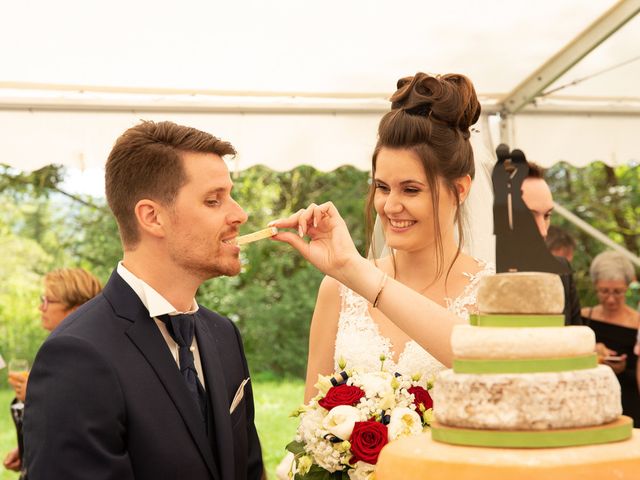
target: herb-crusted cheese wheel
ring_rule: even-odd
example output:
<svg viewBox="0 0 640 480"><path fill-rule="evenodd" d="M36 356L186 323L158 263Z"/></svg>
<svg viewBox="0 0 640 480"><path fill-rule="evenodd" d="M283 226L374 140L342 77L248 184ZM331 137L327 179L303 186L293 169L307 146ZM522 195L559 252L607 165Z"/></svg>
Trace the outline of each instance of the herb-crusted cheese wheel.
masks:
<svg viewBox="0 0 640 480"><path fill-rule="evenodd" d="M451 341L453 353L456 358L480 359L508 359L549 358L578 356L592 354L595 349L595 335L592 329L585 326L551 327L532 327L510 328L475 327L467 325L456 325L453 330Z"/></svg>
<svg viewBox="0 0 640 480"><path fill-rule="evenodd" d="M433 396L435 419L446 426L482 429L511 430L540 430L594 426L615 420L621 415L620 386L615 375L610 367L601 365L593 369L548 373L510 374L456 374L450 370L442 372L435 383Z"/></svg>
<svg viewBox="0 0 640 480"><path fill-rule="evenodd" d="M480 284L477 297L478 301L478 310L484 314L559 314L563 312L564 306L564 289L560 277L556 274L537 272L517 272L515 273L504 273L483 277Z"/></svg>

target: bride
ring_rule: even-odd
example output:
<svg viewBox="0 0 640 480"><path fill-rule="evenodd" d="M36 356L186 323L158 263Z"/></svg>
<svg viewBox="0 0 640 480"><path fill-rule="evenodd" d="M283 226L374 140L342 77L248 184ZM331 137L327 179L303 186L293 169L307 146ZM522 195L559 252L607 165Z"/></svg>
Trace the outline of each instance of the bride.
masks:
<svg viewBox="0 0 640 480"><path fill-rule="evenodd" d="M472 84L465 76L452 74L435 77L419 73L413 77L400 79L396 93L391 97L392 109L381 120L378 131L378 141L373 154L371 187L367 202L368 224L373 225L373 215L377 213L389 254L374 262L384 273L430 299L465 321L475 309L475 293L480 277L494 271L489 265L461 252L464 240L463 219L463 204L469 193L475 169L469 129L479 118L480 106ZM369 372L379 367L381 354L385 356L387 368L412 375L419 374L425 382L445 366L369 302L331 277L326 277L321 285L311 325L305 393L305 403L318 393L314 386L320 373L325 375L336 371L338 362L346 363L346 368ZM373 235L372 250L378 249Z"/></svg>
<svg viewBox="0 0 640 480"><path fill-rule="evenodd" d="M465 322L476 309L476 291L480 277L494 272L492 266L462 252L464 237L464 203L469 194L475 170L473 152L470 141L470 128L479 118L480 106L472 83L465 76L454 74L435 76L419 73L414 76L401 79L391 100L393 109L381 119L378 131L378 141L373 154L371 185L366 207L370 235L376 214L383 235L371 235L371 252L382 250L374 239L381 236L386 244L382 258L373 258L364 278L348 283L354 272L335 272L332 268L338 255L350 253L352 243L343 253L333 248L332 231L323 232L321 226L333 215L335 221L339 216L332 205L311 206L287 219L274 222L274 226L298 228L300 235L308 234L312 240L308 245L291 233L282 233L273 238L289 242L328 275L321 284L311 325L305 392L305 403L318 394L315 385L319 374L327 375L337 371L339 363L350 369L369 372L380 368L380 357L384 356L386 369L412 375L419 374L425 384L450 362L448 333L453 323ZM396 281L429 300L427 310L408 297L406 303L395 306L404 310L400 318L378 307L391 295L388 288L397 288ZM326 255L325 264L311 256L315 241L317 250L327 248L320 256ZM370 278L378 282L376 295L362 296L357 292L371 292ZM430 312L430 322L421 321Z"/></svg>

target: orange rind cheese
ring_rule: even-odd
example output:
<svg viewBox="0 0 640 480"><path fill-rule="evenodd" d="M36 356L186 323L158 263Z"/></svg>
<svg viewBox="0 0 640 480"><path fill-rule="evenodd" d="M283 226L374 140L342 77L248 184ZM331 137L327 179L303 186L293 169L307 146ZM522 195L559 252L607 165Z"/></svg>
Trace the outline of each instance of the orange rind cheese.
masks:
<svg viewBox="0 0 640 480"><path fill-rule="evenodd" d="M640 471L640 431L635 429L632 438L624 441L599 445L559 448L524 449L502 448L487 448L450 445L432 440L429 433L400 439L390 443L382 450L376 467L376 480L421 480L425 478L433 479L478 480L599 480L605 478L615 478L619 480L637 479Z"/></svg>

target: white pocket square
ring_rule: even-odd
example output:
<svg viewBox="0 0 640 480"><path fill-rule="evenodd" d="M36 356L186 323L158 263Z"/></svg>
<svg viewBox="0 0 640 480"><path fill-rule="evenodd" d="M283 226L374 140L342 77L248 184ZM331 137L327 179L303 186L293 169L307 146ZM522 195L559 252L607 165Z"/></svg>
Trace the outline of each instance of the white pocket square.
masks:
<svg viewBox="0 0 640 480"><path fill-rule="evenodd" d="M244 396L244 389L245 385L249 382L250 378L251 377L249 377L242 381L235 394L229 410L229 414L233 413L242 400Z"/></svg>

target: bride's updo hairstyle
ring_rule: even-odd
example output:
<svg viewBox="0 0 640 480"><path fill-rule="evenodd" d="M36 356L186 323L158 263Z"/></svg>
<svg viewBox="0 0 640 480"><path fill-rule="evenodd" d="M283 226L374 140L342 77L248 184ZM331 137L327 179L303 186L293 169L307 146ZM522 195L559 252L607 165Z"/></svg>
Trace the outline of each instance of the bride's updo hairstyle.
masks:
<svg viewBox="0 0 640 480"><path fill-rule="evenodd" d="M366 207L367 217L368 238L372 239L375 212L374 205L376 161L381 148L410 150L421 160L429 186L434 210L434 230L436 234L437 263L437 279L444 271L444 252L438 214L440 179L456 201L455 221L458 228L458 249L454 262L460 253L463 242L463 214L458 191L453 181L469 174L473 179L475 172L474 159L470 138L470 128L480 117L481 107L472 83L466 76L458 74L451 74L432 76L421 72L413 76L400 79L397 84L397 90L391 98L391 110L381 119L378 130L378 140L372 157L372 180Z"/></svg>

